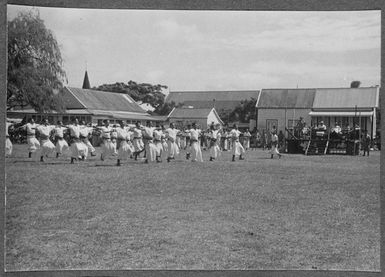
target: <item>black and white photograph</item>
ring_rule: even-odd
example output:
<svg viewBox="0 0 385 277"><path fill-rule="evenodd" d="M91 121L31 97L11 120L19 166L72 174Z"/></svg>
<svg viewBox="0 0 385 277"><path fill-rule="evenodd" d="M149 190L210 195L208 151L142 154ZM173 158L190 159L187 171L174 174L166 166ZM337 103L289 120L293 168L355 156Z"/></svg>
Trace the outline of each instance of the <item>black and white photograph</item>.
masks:
<svg viewBox="0 0 385 277"><path fill-rule="evenodd" d="M381 235L380 221L381 83L381 10L323 11L233 10L111 9L65 8L7 4L6 8L7 24L7 81L5 143L5 272L71 270L279 270L379 272Z"/></svg>

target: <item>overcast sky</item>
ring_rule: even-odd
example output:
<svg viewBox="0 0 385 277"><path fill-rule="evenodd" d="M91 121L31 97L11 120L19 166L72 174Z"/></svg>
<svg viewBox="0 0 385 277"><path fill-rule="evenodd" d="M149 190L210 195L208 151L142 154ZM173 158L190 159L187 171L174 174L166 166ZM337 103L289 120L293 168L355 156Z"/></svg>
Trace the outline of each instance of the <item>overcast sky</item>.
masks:
<svg viewBox="0 0 385 277"><path fill-rule="evenodd" d="M167 85L171 91L186 90L251 90L265 88L284 88L349 87L352 80L361 80L361 86L380 85L380 11L327 12L195 11L100 10L53 8L37 8L46 25L55 35L60 45L69 86L82 87L86 63L91 86L96 86L107 83L135 81ZM32 9L28 7L8 5L8 18L12 19L19 11Z"/></svg>

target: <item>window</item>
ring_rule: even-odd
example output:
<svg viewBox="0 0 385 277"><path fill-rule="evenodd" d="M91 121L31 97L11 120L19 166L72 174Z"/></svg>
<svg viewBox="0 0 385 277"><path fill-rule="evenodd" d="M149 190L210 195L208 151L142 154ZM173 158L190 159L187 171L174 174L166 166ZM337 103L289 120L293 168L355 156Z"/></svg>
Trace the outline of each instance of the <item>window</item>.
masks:
<svg viewBox="0 0 385 277"><path fill-rule="evenodd" d="M97 122L98 126L104 125L103 124L103 120L102 119L98 119Z"/></svg>
<svg viewBox="0 0 385 277"><path fill-rule="evenodd" d="M295 120L289 119L288 122L288 127L287 125L288 129L293 129L293 127L294 127L298 124L299 120Z"/></svg>
<svg viewBox="0 0 385 277"><path fill-rule="evenodd" d="M277 131L278 127L278 120L276 119L267 119L266 122L266 129L268 130L272 130L273 128L274 126Z"/></svg>

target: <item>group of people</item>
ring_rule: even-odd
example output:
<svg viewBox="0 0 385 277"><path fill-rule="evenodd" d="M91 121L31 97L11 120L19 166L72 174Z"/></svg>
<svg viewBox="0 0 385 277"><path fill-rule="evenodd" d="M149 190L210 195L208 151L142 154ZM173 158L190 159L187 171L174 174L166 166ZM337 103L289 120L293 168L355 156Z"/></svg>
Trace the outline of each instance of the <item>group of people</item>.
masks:
<svg viewBox="0 0 385 277"><path fill-rule="evenodd" d="M91 137L97 135L101 138L100 160L104 160L110 156L116 157L118 167L125 160L143 158L145 163L154 162L162 162L162 157L166 158L167 162L171 162L183 149L186 153L186 159L195 162L203 162L202 151L202 140L205 138L210 155L209 161L214 161L220 157L222 150L232 150L232 161L244 159L245 151L250 147L249 142L240 143L240 136L251 138L248 130L242 133L235 124L232 129L224 131L219 124L211 124L208 129L203 131L194 123L180 130L170 123L168 129L158 124L154 127L150 121L144 126L138 122L134 125L129 125L121 121L116 125L111 125L109 120L105 120L102 126L94 126L80 122L76 118L71 124L65 125L59 120L56 125L50 125L46 118L39 125L31 118L28 123L16 128L26 132L28 147L28 157L34 160L43 162L55 153L57 158L62 155L71 158L70 163L86 160L89 155L96 156L95 148L90 141ZM6 153L8 157L12 152L12 143L9 138L8 129L12 124L7 122L6 145ZM221 145L221 137L225 133L226 139L231 138L231 147L225 149Z"/></svg>
<svg viewBox="0 0 385 277"><path fill-rule="evenodd" d="M338 122L335 122L334 127L331 127L329 131L330 138L335 139L342 139L354 141L358 144L361 143L361 149L363 153L363 156L369 156L369 152L372 144L372 139L370 135L367 130L362 130L358 124L353 124L353 128L348 125L343 128L341 126ZM313 132L315 136L326 138L328 135L327 133L328 129L324 122L325 121L320 120L318 124L314 124L311 128L307 127L302 118L301 117L297 126L300 131L301 136L305 136L310 135L310 132Z"/></svg>

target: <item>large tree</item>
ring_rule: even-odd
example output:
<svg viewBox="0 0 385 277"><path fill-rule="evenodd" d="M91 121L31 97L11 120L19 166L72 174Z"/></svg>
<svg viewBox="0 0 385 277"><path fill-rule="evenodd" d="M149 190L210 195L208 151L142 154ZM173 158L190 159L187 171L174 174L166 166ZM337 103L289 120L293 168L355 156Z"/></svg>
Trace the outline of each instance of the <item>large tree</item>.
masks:
<svg viewBox="0 0 385 277"><path fill-rule="evenodd" d="M64 106L61 97L62 84L66 77L63 67L63 61L59 46L53 34L45 25L38 12L34 10L26 13L21 13L15 18L8 22L8 67L7 110L17 107L21 107L30 106L39 112L44 112L54 110L63 110Z"/></svg>
<svg viewBox="0 0 385 277"><path fill-rule="evenodd" d="M123 93L127 94L140 104L142 103L146 103L150 105L155 109L154 112L163 115L167 114L176 104L171 104L165 103L165 95L162 91L167 88L167 86L158 84L154 85L146 83L137 83L131 80L127 83L119 82L112 84L104 84L93 89L106 91Z"/></svg>
<svg viewBox="0 0 385 277"><path fill-rule="evenodd" d="M223 109L219 110L218 113L220 117L225 123L236 122L240 122L245 123L250 121L251 119L255 119L256 116L255 111L256 99L252 98L250 99L241 101L239 105L234 108L233 110Z"/></svg>

